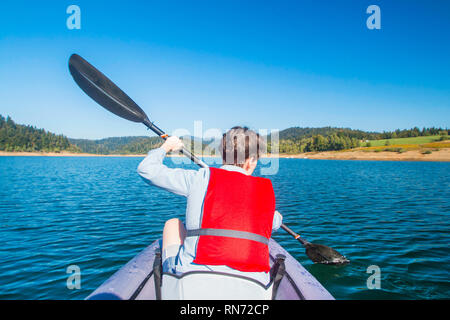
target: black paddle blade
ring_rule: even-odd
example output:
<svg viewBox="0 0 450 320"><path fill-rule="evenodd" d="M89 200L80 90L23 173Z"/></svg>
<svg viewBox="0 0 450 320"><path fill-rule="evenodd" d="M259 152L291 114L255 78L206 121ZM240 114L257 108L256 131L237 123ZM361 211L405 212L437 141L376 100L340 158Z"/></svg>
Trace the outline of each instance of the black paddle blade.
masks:
<svg viewBox="0 0 450 320"><path fill-rule="evenodd" d="M350 261L344 256L335 250L327 246L319 244L307 243L305 246L307 255L313 262L323 264L332 264L336 265L349 263Z"/></svg>
<svg viewBox="0 0 450 320"><path fill-rule="evenodd" d="M122 118L136 122L150 122L144 111L126 94L102 73L77 54L73 54L69 60L69 70L75 81L82 90L89 96L103 107Z"/></svg>

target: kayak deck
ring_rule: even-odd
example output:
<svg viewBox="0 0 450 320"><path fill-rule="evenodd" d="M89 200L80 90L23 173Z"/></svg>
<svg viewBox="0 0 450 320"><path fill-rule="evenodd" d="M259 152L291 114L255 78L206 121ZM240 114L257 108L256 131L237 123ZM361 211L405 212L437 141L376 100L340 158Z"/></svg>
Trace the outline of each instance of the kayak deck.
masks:
<svg viewBox="0 0 450 320"><path fill-rule="evenodd" d="M130 300L155 300L155 293L153 273L153 265L156 249L160 247L161 240L157 240L140 253L114 274L86 298L89 299L96 299L107 300L111 299ZM271 267L274 262L277 255L282 254L286 256L285 264L286 268L286 272L277 291L276 300L331 300L335 298L296 260L274 240L270 239L269 245L270 261Z"/></svg>

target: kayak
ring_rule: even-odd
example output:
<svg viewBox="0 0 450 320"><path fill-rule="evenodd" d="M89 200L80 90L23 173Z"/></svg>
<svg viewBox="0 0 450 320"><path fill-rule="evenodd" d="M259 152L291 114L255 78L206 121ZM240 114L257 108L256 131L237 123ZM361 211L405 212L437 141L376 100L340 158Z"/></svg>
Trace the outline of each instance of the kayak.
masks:
<svg viewBox="0 0 450 320"><path fill-rule="evenodd" d="M154 267L162 241L160 238L145 249L109 278L85 299L92 300L157 300L158 292L155 279L158 275ZM284 272L275 294L271 299L280 300L334 300L333 296L323 287L317 279L308 272L305 268L274 240L270 239L269 244L270 262L271 268L278 261L277 257L284 256ZM221 284L228 283L228 290L218 290L218 286L209 286L207 294L200 293L196 296L191 294L187 299L198 300L206 300L221 299L234 300L255 299L251 292L240 290L230 287L236 279L236 276L221 274L220 278L225 279ZM211 284L214 279L208 278L207 274L200 275L196 272L190 272L197 278L188 286L198 288L204 282ZM167 283L180 281L181 277L176 278L165 272L162 277L162 283ZM250 284L256 280L244 281L238 280L242 283L235 283L240 286L244 282ZM255 290L263 285L253 286ZM188 281L181 286L187 286ZM202 272L211 274L214 272Z"/></svg>
<svg viewBox="0 0 450 320"><path fill-rule="evenodd" d="M277 300L334 300L333 296L294 258L274 240L270 239L269 243L270 263L271 267L278 263L279 257L283 257L283 273L275 291L260 283L256 285L252 279L242 280L243 277L224 274L217 275L213 272L188 272L184 278L184 275L176 277L167 273L162 274L161 286L172 292L182 287L190 293L181 296L182 298L196 300L213 300L217 299L236 300L244 300L263 299L261 295L255 297L251 290L257 291L268 292L267 297ZM91 300L156 300L162 296L158 294L157 286L159 274L154 267L162 241L159 238L120 269L89 295L86 299ZM165 294L163 289L162 299L179 299L170 294ZM237 289L232 285L241 286L243 282L245 285ZM217 285L210 285L218 279ZM203 287L205 292L201 292Z"/></svg>

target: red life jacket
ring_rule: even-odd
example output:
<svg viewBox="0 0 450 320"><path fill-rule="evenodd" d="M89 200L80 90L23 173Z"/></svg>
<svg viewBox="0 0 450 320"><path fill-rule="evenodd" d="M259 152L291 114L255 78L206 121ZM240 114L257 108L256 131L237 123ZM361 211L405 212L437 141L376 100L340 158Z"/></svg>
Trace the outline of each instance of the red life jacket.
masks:
<svg viewBox="0 0 450 320"><path fill-rule="evenodd" d="M205 265L226 265L234 269L246 272L270 272L268 242L271 236L275 205L275 197L271 181L265 178L248 176L243 173L214 168L210 168L210 175L209 182L203 205L201 229L188 231L188 235L199 235L194 263Z"/></svg>

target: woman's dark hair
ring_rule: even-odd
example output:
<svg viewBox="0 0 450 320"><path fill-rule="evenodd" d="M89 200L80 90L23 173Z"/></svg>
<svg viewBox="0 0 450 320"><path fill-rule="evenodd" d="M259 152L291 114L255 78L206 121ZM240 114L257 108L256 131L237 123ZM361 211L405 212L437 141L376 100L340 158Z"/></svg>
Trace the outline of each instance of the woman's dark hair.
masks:
<svg viewBox="0 0 450 320"><path fill-rule="evenodd" d="M246 127L235 126L223 135L221 153L224 164L242 166L247 159L252 158L258 160L265 145L264 141L260 135Z"/></svg>

